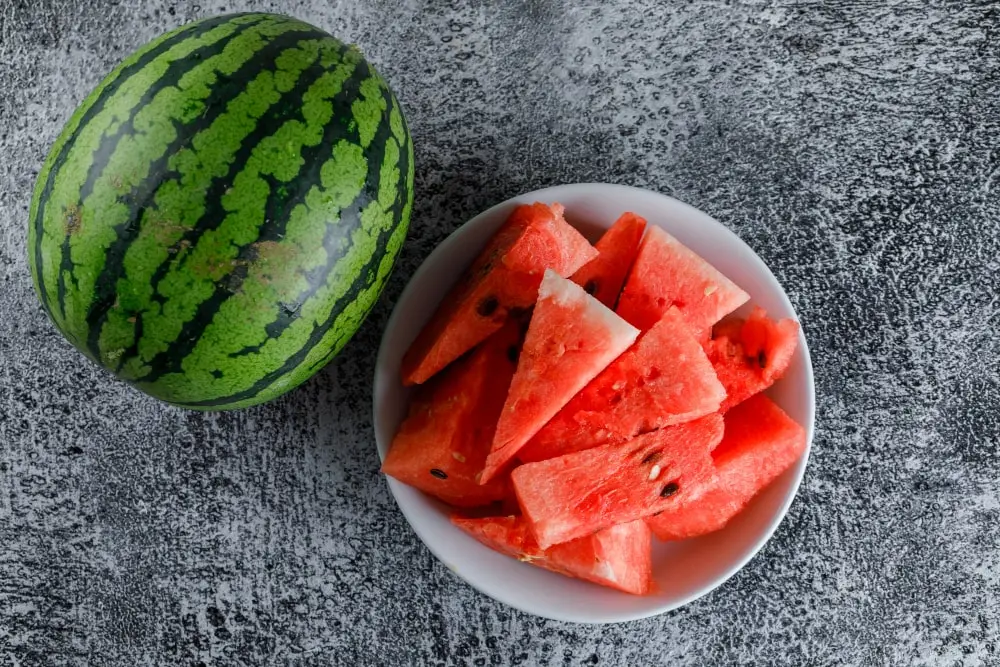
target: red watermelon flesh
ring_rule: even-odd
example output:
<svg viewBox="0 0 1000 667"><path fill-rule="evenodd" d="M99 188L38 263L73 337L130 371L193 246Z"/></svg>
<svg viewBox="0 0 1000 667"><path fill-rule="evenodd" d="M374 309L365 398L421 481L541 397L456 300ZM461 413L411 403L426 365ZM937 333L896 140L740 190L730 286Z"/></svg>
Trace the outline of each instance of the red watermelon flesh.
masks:
<svg viewBox="0 0 1000 667"><path fill-rule="evenodd" d="M633 343L639 332L575 284L552 271L546 271L529 325L514 377L496 428L492 448L482 475L483 482L487 481L510 461L530 438L564 406L571 398Z"/></svg>
<svg viewBox="0 0 1000 667"><path fill-rule="evenodd" d="M768 318L765 311L756 306L746 321L738 319L728 320L717 325L712 339L705 344L705 350L719 379L726 390L727 396L720 409L725 411L769 387L787 371L798 342L799 323L791 319L783 319L776 322Z"/></svg>
<svg viewBox="0 0 1000 667"><path fill-rule="evenodd" d="M617 309L618 314L638 328L646 330L653 326L672 305L679 307L692 331L702 332L747 301L750 296L720 272L661 228L652 225L647 232L621 295Z"/></svg>
<svg viewBox="0 0 1000 667"><path fill-rule="evenodd" d="M585 536L605 528L643 518L694 499L704 490L714 474L710 453L722 438L723 422L719 415L712 414L698 420L648 433L625 443L613 443L543 461L523 464L513 470L511 477L517 498L539 544L543 548Z"/></svg>
<svg viewBox="0 0 1000 667"><path fill-rule="evenodd" d="M527 563L559 573L638 595L647 594L652 588L651 535L645 522L637 521L612 527L544 550L539 547L526 520L519 516L472 518L453 516L452 522L487 547Z"/></svg>
<svg viewBox="0 0 1000 667"><path fill-rule="evenodd" d="M516 354L520 340L519 324L512 319L471 354L461 359L426 384L418 387L407 416L394 438L382 467L382 472L456 506L471 507L487 504L511 496L506 477L485 485L479 485L477 476L483 468L496 425L515 367Z"/></svg>
<svg viewBox="0 0 1000 667"><path fill-rule="evenodd" d="M734 407L724 417L725 431L722 441L712 453L712 458L717 474L715 482L709 484L704 494L695 501L684 503L647 520L659 539L676 540L699 536L720 529L742 510L753 497L771 483L803 455L806 445L805 430L764 394L759 394Z"/></svg>
<svg viewBox="0 0 1000 667"><path fill-rule="evenodd" d="M405 354L402 364L402 376L405 386L422 383L501 328L511 309L529 308L535 301L539 285L546 268L565 276L571 275L598 254L585 238L564 220L562 205L536 203L518 207L445 297L438 309Z"/></svg>
<svg viewBox="0 0 1000 667"><path fill-rule="evenodd" d="M608 229L595 246L599 255L573 274L572 280L583 287L585 291L593 296L609 308L614 308L627 275L633 263L647 223L645 219L627 211Z"/></svg>
<svg viewBox="0 0 1000 667"><path fill-rule="evenodd" d="M517 455L524 462L538 461L599 445L605 442L622 442L644 432L693 420L716 411L725 397L725 392L701 346L688 329L677 308L670 308L656 324L580 392L551 420L546 424Z"/></svg>

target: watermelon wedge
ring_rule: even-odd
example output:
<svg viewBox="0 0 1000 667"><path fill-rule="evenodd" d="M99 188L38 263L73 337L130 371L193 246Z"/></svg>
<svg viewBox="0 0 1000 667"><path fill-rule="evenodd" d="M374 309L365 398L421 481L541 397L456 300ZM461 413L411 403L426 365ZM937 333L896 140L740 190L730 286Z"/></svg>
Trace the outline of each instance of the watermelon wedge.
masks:
<svg viewBox="0 0 1000 667"><path fill-rule="evenodd" d="M783 319L776 322L768 318L765 311L756 306L746 320L734 319L723 322L716 326L713 338L705 344L705 351L728 395L719 410L725 411L769 387L784 374L790 364L798 342L799 324L791 319Z"/></svg>
<svg viewBox="0 0 1000 667"><path fill-rule="evenodd" d="M492 447L482 474L482 482L487 482L516 455L523 445L579 391L633 343L639 332L573 283L550 270L545 273L512 382L496 428Z"/></svg>
<svg viewBox="0 0 1000 667"><path fill-rule="evenodd" d="M538 543L543 549L622 523L630 522L696 499L704 490L714 474L710 453L722 438L723 422L719 415L712 414L698 420L649 433L624 443L613 443L543 461L524 464L514 469L511 478L518 501Z"/></svg>
<svg viewBox="0 0 1000 667"><path fill-rule="evenodd" d="M749 300L749 295L720 272L661 228L654 225L649 228L641 245L637 257L624 287L617 309L619 315L640 329L647 330L657 322L671 305L678 306L693 332L702 332Z"/></svg>
<svg viewBox="0 0 1000 667"><path fill-rule="evenodd" d="M510 496L507 480L499 477L488 485L479 485L477 478L483 467L506 394L515 369L516 354L520 340L520 328L517 321L512 319L474 351L416 390L408 415L395 436L382 467L382 472L455 506L472 507L487 504Z"/></svg>
<svg viewBox="0 0 1000 667"><path fill-rule="evenodd" d="M647 224L645 219L627 211L604 234L595 246L599 255L573 274L572 280L583 287L585 291L593 296L609 308L614 309L627 275L636 257L637 251Z"/></svg>
<svg viewBox="0 0 1000 667"><path fill-rule="evenodd" d="M584 237L564 220L562 205L536 203L518 207L445 297L438 309L405 354L401 370L404 386L423 383L500 328L512 309L528 308L534 303L544 272L550 269L563 276L570 276L599 253Z"/></svg>
<svg viewBox="0 0 1000 667"><path fill-rule="evenodd" d="M758 394L733 408L724 416L725 432L721 443L711 454L717 474L714 482L709 483L703 495L695 501L683 502L647 520L655 533L662 540L676 540L699 536L722 528L747 505L752 498L771 483L802 456L806 446L805 430L764 394Z"/></svg>
<svg viewBox="0 0 1000 667"><path fill-rule="evenodd" d="M725 392L701 346L687 327L677 307L671 307L660 321L638 339L637 343L615 360L579 393L524 446L517 457L524 462L538 461L589 448L607 442L622 442L644 432L693 420L716 411L725 397Z"/></svg>
<svg viewBox="0 0 1000 667"><path fill-rule="evenodd" d="M645 522L637 521L612 527L544 550L539 547L532 534L528 522L519 516L472 518L452 516L453 523L489 548L527 563L559 573L638 595L647 594L652 588L651 535Z"/></svg>

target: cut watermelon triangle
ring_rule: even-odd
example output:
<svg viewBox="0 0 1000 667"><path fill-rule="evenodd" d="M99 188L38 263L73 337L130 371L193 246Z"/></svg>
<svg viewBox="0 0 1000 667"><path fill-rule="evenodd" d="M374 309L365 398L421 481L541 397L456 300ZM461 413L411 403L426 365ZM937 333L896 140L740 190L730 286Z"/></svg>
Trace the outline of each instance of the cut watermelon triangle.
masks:
<svg viewBox="0 0 1000 667"><path fill-rule="evenodd" d="M516 366L515 360L520 340L520 329L516 320L511 320L467 357L462 358L426 384L417 388L406 418L395 435L382 467L382 472L453 505L461 507L474 507L505 499L511 494L506 478L497 478L488 485L480 485L477 478L484 465L497 421Z"/></svg>
<svg viewBox="0 0 1000 667"><path fill-rule="evenodd" d="M638 595L647 594L652 588L651 535L648 527L642 520L615 526L581 538L543 550L537 544L526 521L520 516L473 518L453 516L452 522L487 547L527 563L559 573Z"/></svg>
<svg viewBox="0 0 1000 667"><path fill-rule="evenodd" d="M597 252L584 237L565 221L562 206L537 203L518 207L442 301L438 309L405 354L402 364L402 378L405 385L421 384L501 328L511 310L529 308L535 301L539 284L545 271L550 269L566 277L597 256Z"/></svg>
<svg viewBox="0 0 1000 667"><path fill-rule="evenodd" d="M758 394L730 410L725 416L723 440L711 455L718 475L698 500L684 503L647 520L659 539L676 540L702 535L722 528L741 511L754 496L770 484L801 457L806 448L806 434L803 428L764 395Z"/></svg>
<svg viewBox="0 0 1000 667"><path fill-rule="evenodd" d="M768 318L765 311L756 306L747 320L735 319L728 320L716 326L713 338L705 343L705 350L719 379L726 390L727 396L719 410L725 411L769 387L785 373L792 360L798 341L799 324L791 319L783 319L776 322Z"/></svg>
<svg viewBox="0 0 1000 667"><path fill-rule="evenodd" d="M642 331L651 328L672 305L680 309L690 327L696 334L704 331L749 300L749 295L720 272L661 228L654 225L648 229L619 300L617 313Z"/></svg>
<svg viewBox="0 0 1000 667"><path fill-rule="evenodd" d="M624 443L613 443L543 461L520 465L512 471L511 477L519 503L540 546L545 548L584 536L611 526L636 520L687 502L702 493L714 474L710 453L722 438L723 422L719 415L713 414L694 421L649 433Z"/></svg>
<svg viewBox="0 0 1000 667"><path fill-rule="evenodd" d="M486 482L518 453L521 447L583 387L634 342L639 332L576 285L552 271L547 271L542 282L513 380L497 426L492 447L481 479Z"/></svg>
<svg viewBox="0 0 1000 667"><path fill-rule="evenodd" d="M636 257L637 251L647 224L645 219L627 211L609 228L595 246L599 255L573 274L572 280L583 287L585 291L593 296L609 308L614 309L627 275Z"/></svg>
<svg viewBox="0 0 1000 667"><path fill-rule="evenodd" d="M648 431L693 420L716 411L725 397L725 392L704 352L676 308L670 308L660 321L594 379L533 437L517 455L524 462L538 461L610 442L621 442Z"/></svg>

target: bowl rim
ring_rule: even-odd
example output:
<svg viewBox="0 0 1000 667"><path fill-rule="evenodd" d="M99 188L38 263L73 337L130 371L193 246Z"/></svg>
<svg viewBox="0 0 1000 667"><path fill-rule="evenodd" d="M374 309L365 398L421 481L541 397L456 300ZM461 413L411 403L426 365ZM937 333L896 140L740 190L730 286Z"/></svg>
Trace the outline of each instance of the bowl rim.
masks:
<svg viewBox="0 0 1000 667"><path fill-rule="evenodd" d="M598 182L582 182L555 185L519 194L491 206L467 220L456 228L426 256L410 277L395 303L383 331L374 367L372 413L376 448L381 464L385 456L378 440L379 406L384 390L381 370L388 354L389 332L397 326L402 304L410 298L420 277L431 271L436 262L471 229L517 201L559 201L560 193L579 188L596 188L624 196L637 193L655 197L690 214L707 218L733 243L744 248L757 270L766 275L778 288L774 295L799 323L798 344L803 362L802 370L806 393L806 423L801 424L807 433L805 450L794 468L794 479L784 500L752 547L710 583L656 608L608 616L592 613L586 618L540 612L525 607L505 589L489 590L449 566L447 559L415 520L414 509L399 499L395 489L406 486L397 480L384 475L396 504L419 539L443 566L471 587L490 598L530 615L565 622L589 625L624 623L653 617L678 609L712 593L745 567L771 539L786 516L799 491L812 449L815 427L815 382L811 356L800 319L783 286L756 252L732 230L707 213L673 197L656 191L627 185Z"/></svg>

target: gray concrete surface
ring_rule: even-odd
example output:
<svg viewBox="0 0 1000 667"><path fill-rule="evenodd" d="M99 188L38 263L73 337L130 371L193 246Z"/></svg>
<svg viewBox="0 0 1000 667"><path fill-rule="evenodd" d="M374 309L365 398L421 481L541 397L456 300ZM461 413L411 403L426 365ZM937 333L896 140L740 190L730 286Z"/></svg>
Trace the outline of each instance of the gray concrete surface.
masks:
<svg viewBox="0 0 1000 667"><path fill-rule="evenodd" d="M1000 665L1000 463L997 458L1000 400L997 268L1000 249L1000 15L994 2L773 1L669 3L647 0L596 2L325 1L0 0L0 665L485 665ZM574 181L613 181L657 189L702 208L730 226L764 257L790 293L812 347L820 406L814 452L799 498L771 543L723 588L677 612L633 624L595 628L548 622L510 610L476 593L436 562L407 526L379 476L369 414L373 356L393 298L429 250L469 216L518 192ZM26 218L34 175L74 106L120 58L161 31L198 16L240 9L290 12L359 44L389 79L406 108L417 148L417 201L411 238L380 306L344 353L305 387L270 405L233 414L197 415L165 407L108 378L68 346L48 323L32 292L25 256Z"/></svg>

